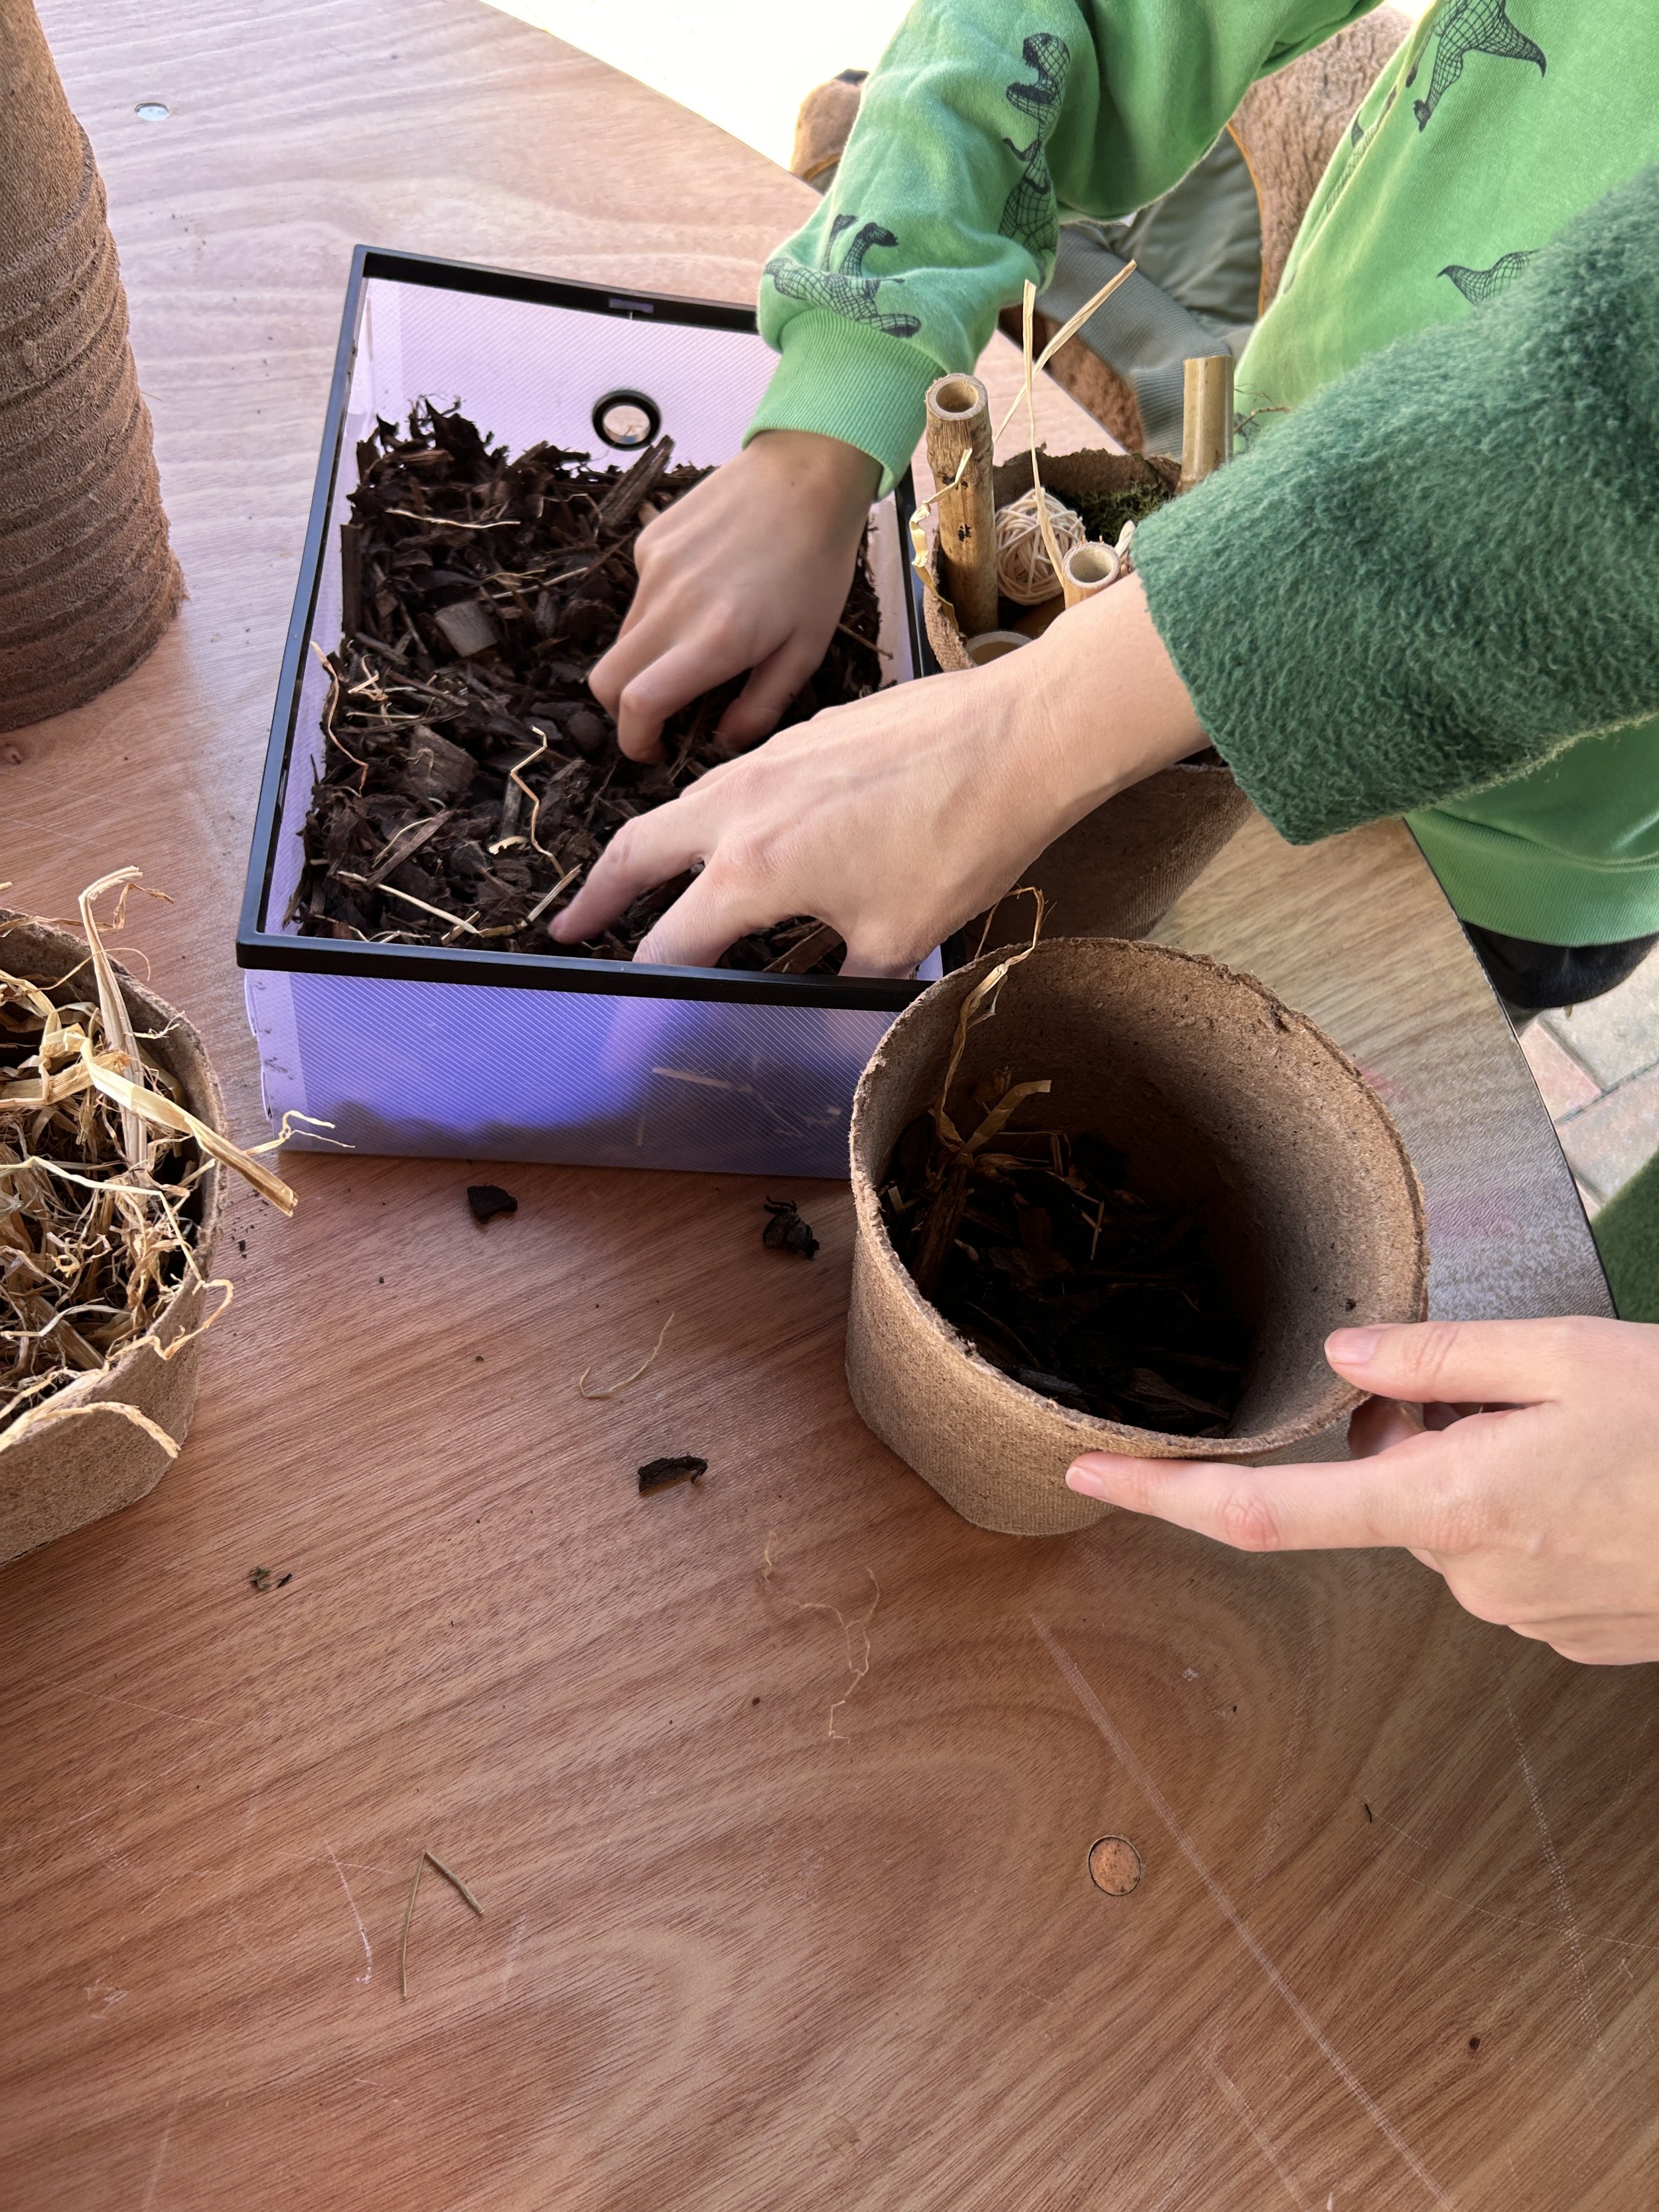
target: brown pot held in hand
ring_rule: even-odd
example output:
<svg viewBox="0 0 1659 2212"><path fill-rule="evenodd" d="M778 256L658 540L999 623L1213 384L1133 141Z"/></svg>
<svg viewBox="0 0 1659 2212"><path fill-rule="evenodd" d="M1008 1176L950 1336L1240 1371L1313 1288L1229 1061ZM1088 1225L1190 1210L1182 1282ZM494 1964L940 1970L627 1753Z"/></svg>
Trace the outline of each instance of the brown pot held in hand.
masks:
<svg viewBox="0 0 1659 2212"><path fill-rule="evenodd" d="M872 1430L969 1521L1004 1534L1048 1535L1082 1528L1111 1510L1066 1489L1065 1470L1081 1451L1258 1462L1295 1455L1357 1406L1360 1395L1330 1370L1322 1350L1328 1332L1347 1324L1417 1321L1425 1311L1427 1260L1420 1188L1391 1117L1354 1066L1316 1028L1254 980L1199 957L1152 945L1099 939L1045 941L1005 976L994 1013L971 1026L947 1107L964 1138L975 1125L976 1085L1050 1081L1007 1125L1096 1136L1123 1154L1129 1188L1195 1220L1247 1338L1242 1384L1224 1434L1169 1434L1078 1412L998 1369L923 1296L895 1249L882 1204L901 1136L938 1101L963 1001L997 963L989 955L944 978L898 1017L860 1080L853 1112L852 1173L857 1218L847 1367L854 1404ZM970 1203L962 1236L977 1235ZM1122 1324L1137 1319L1133 1293Z"/></svg>
<svg viewBox="0 0 1659 2212"><path fill-rule="evenodd" d="M105 194L87 138L71 113L31 0L0 0L0 729L14 728L87 702L132 668L154 647L183 596L160 496L149 415L137 386L115 247L106 224Z"/></svg>

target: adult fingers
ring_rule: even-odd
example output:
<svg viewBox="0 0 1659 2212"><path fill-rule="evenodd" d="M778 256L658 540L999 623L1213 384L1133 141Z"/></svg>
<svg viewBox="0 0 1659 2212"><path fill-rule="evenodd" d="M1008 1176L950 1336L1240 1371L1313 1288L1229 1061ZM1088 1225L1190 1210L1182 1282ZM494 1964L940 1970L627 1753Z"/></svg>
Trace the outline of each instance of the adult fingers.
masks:
<svg viewBox="0 0 1659 2212"><path fill-rule="evenodd" d="M767 914L753 898L710 869L699 877L656 923L635 951L635 961L680 966L711 967L737 939L778 917Z"/></svg>
<svg viewBox="0 0 1659 2212"><path fill-rule="evenodd" d="M1548 1644L1561 1656L1579 1664L1624 1666L1650 1662L1659 1658L1659 1620L1647 1613L1617 1613L1561 1617L1511 1624L1521 1635Z"/></svg>
<svg viewBox="0 0 1659 2212"><path fill-rule="evenodd" d="M1348 1431L1349 1456L1357 1459L1374 1456L1422 1432L1424 1425L1417 1409L1388 1398L1369 1398L1351 1417Z"/></svg>
<svg viewBox="0 0 1659 2212"><path fill-rule="evenodd" d="M1468 1402L1522 1405L1550 1400L1583 1361L1589 1334L1602 1325L1576 1320L1450 1322L1346 1328L1334 1332L1326 1341L1326 1355L1334 1370L1370 1393L1419 1404Z"/></svg>
<svg viewBox="0 0 1659 2212"><path fill-rule="evenodd" d="M916 967L932 946L925 942L919 950L895 945L891 941L860 938L856 930L849 939L840 972L844 977L907 978L913 975Z"/></svg>
<svg viewBox="0 0 1659 2212"><path fill-rule="evenodd" d="M1452 1438L1419 1436L1371 1460L1356 1462L1254 1468L1207 1462L1192 1462L1088 1454L1073 1464L1066 1479L1072 1489L1134 1511L1152 1515L1245 1551L1389 1547L1443 1549L1423 1486L1453 1448Z"/></svg>
<svg viewBox="0 0 1659 2212"><path fill-rule="evenodd" d="M694 821L682 805L670 805L635 818L612 838L570 903L548 922L549 934L558 943L579 943L608 927L640 896L701 861L703 855Z"/></svg>
<svg viewBox="0 0 1659 2212"><path fill-rule="evenodd" d="M741 694L724 712L715 731L719 740L733 751L744 750L771 734L786 708L817 669L823 658L823 641L796 635L753 670Z"/></svg>

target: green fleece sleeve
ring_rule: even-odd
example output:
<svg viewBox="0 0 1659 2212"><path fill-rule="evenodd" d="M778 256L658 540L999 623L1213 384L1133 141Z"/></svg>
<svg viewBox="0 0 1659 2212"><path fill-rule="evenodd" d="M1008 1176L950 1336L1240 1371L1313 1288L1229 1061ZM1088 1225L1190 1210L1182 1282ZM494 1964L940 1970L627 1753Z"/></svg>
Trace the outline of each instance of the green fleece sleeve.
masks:
<svg viewBox="0 0 1659 2212"><path fill-rule="evenodd" d="M1211 737L1259 807L1288 839L1302 842L1498 783L1586 734L1604 733L1659 713L1659 599L1652 569L1659 532L1659 165L1603 198L1565 228L1508 291L1466 319L1402 337L1316 394L1227 469L1143 525L1134 547L1151 611Z"/></svg>
<svg viewBox="0 0 1659 2212"><path fill-rule="evenodd" d="M1592 1228L1620 1319L1659 1324L1659 1157L1656 1157L1596 1217Z"/></svg>
<svg viewBox="0 0 1659 2212"><path fill-rule="evenodd" d="M865 89L859 118L830 194L809 222L769 261L759 293L760 328L783 358L751 428L817 430L857 446L880 461L887 485L905 468L923 427L925 390L941 373L970 369L990 337L1000 307L1019 298L1024 281L1048 282L1061 207L1099 216L1121 216L1166 191L1209 149L1250 84L1369 11L1376 0L918 0Z"/></svg>

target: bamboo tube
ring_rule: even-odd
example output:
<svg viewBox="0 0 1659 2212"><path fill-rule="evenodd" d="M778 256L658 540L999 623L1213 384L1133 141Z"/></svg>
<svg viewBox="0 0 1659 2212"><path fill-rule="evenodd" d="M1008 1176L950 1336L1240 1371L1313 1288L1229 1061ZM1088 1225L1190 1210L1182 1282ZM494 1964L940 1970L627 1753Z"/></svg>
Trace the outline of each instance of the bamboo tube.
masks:
<svg viewBox="0 0 1659 2212"><path fill-rule="evenodd" d="M1091 540L1068 551L1062 568L1061 580L1065 604L1067 608L1093 596L1117 580L1122 571L1122 561L1114 547Z"/></svg>
<svg viewBox="0 0 1659 2212"><path fill-rule="evenodd" d="M969 659L975 666L983 666L1032 641L1027 635L1013 630L991 629L979 634L967 641L966 649Z"/></svg>
<svg viewBox="0 0 1659 2212"><path fill-rule="evenodd" d="M1185 493L1231 458L1233 438L1235 360L1230 353L1189 358L1184 362L1182 459L1178 491Z"/></svg>
<svg viewBox="0 0 1659 2212"><path fill-rule="evenodd" d="M994 629L998 617L995 526L993 486L993 440L987 391L976 378L963 374L941 377L927 394L927 443L928 461L938 489L939 590L951 605L964 639Z"/></svg>

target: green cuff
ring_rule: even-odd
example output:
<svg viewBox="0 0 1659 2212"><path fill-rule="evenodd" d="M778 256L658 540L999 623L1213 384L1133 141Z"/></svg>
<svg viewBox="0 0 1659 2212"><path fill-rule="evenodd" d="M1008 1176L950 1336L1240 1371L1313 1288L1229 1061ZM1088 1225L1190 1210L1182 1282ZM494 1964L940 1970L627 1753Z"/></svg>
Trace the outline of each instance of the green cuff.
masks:
<svg viewBox="0 0 1659 2212"><path fill-rule="evenodd" d="M925 393L944 369L913 343L857 325L829 310L811 309L791 317L783 331L781 359L744 441L765 429L799 429L836 438L868 453L882 468L881 495L887 493L907 467L925 428Z"/></svg>

